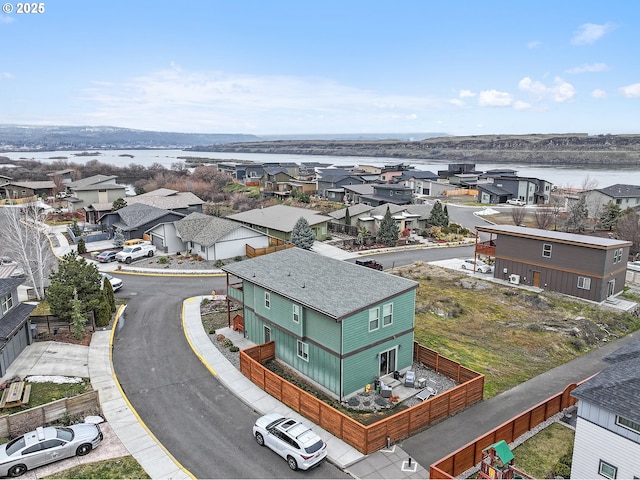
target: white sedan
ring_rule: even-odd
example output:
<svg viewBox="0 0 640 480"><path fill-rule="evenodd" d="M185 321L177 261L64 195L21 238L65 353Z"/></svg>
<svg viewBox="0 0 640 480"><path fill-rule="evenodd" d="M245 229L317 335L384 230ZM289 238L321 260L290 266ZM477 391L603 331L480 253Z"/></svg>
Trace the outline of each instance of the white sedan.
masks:
<svg viewBox="0 0 640 480"><path fill-rule="evenodd" d="M505 202L510 205L521 206L525 206L526 204L524 201L516 198L512 198L514 199L509 199Z"/></svg>
<svg viewBox="0 0 640 480"><path fill-rule="evenodd" d="M492 267L481 260L475 260L475 271L483 273L492 273ZM468 269L470 270L474 270L474 259L465 259L462 264L461 268L464 270Z"/></svg>
<svg viewBox="0 0 640 480"><path fill-rule="evenodd" d="M293 470L301 469L306 470L317 465L327 457L327 445L316 433L301 423L293 419L287 419L278 414L268 414L258 419L253 428L253 434L257 443L262 446L266 446L287 460L289 467Z"/></svg>

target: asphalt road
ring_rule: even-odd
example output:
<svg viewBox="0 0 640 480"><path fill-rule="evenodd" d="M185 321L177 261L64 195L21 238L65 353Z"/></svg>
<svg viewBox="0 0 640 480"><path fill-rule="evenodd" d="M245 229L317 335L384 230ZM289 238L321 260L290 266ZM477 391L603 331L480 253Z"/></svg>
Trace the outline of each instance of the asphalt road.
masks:
<svg viewBox="0 0 640 480"><path fill-rule="evenodd" d="M227 283L225 277L176 277L123 275L124 286L117 295L129 299L123 322L115 335L113 351L113 362L116 375L129 400L147 426L176 459L197 478L350 478L327 461L309 472L293 472L288 468L286 461L267 449L257 445L252 436L252 426L259 414L230 393L204 366L193 353L185 338L181 324L182 301L191 296L209 294L212 290L224 291Z"/></svg>

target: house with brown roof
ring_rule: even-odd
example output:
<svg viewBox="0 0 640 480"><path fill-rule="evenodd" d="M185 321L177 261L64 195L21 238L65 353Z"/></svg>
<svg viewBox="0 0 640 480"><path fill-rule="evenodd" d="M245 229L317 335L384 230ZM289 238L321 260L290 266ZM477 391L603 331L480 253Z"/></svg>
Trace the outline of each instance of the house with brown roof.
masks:
<svg viewBox="0 0 640 480"><path fill-rule="evenodd" d="M631 242L614 239L539 229L506 225L483 226L474 227L479 232L475 249L476 255L485 255L495 260L493 276L517 284L524 284L550 290L596 302L602 302L621 293L624 289L629 251ZM489 238L479 242L479 234L488 234Z"/></svg>
<svg viewBox="0 0 640 480"><path fill-rule="evenodd" d="M39 197L43 195L49 196L53 196L56 186L53 181L16 181L5 184L3 187L5 193L4 197L8 199L18 199L27 198L35 196Z"/></svg>

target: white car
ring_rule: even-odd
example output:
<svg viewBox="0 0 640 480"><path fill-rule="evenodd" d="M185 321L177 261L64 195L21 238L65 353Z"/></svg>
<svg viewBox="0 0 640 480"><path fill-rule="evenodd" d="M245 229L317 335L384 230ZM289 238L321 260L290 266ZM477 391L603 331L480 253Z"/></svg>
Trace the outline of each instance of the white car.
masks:
<svg viewBox="0 0 640 480"><path fill-rule="evenodd" d="M289 467L293 470L301 469L306 470L318 465L327 455L327 445L317 434L303 424L293 419L287 419L278 414L269 414L258 418L253 428L253 434L257 443L262 446L266 446L287 460Z"/></svg>
<svg viewBox="0 0 640 480"><path fill-rule="evenodd" d="M492 273L492 267L481 260L476 260L475 263L476 271L483 273ZM461 268L464 270L468 269L470 270L474 270L474 259L465 259L462 264Z"/></svg>
<svg viewBox="0 0 640 480"><path fill-rule="evenodd" d="M516 198L512 198L514 199L509 199L505 202L510 205L521 206L525 206L526 204L524 201Z"/></svg>
<svg viewBox="0 0 640 480"><path fill-rule="evenodd" d="M123 281L120 279L116 278L109 274L105 273L101 273L102 279L107 278L111 284L112 288L114 292L120 289L123 285Z"/></svg>
<svg viewBox="0 0 640 480"><path fill-rule="evenodd" d="M19 477L28 470L73 456L84 456L99 445L103 438L99 425L84 423L65 427L39 427L34 430L14 439L7 443L0 446L0 476Z"/></svg>

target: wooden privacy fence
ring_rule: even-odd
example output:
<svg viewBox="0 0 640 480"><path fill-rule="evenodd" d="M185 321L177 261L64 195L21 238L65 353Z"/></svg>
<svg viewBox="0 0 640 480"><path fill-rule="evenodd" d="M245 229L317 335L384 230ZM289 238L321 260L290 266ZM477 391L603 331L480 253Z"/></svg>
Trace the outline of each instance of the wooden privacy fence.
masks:
<svg viewBox="0 0 640 480"><path fill-rule="evenodd" d="M424 346L414 343L414 359L460 383L459 385L438 395L371 425L365 426L315 397L280 377L266 368L261 363L275 358L275 342L270 342L245 349L240 352L240 369L243 374L266 392L329 432L365 454L369 454L387 446L387 438L394 443L415 433L481 400L483 396L484 376L440 355Z"/></svg>
<svg viewBox="0 0 640 480"><path fill-rule="evenodd" d="M539 424L568 407L577 403L577 399L571 396L570 392L578 386L578 384L570 384L564 390L535 406L518 416L506 422L430 466L429 478L448 479L453 479L462 473L478 464L482 458L482 450L491 445L501 440L510 443Z"/></svg>
<svg viewBox="0 0 640 480"><path fill-rule="evenodd" d="M96 413L100 411L99 397L97 391L93 391L70 398L66 398L58 400L26 410L5 416L0 416L0 437L7 438L16 437L34 429L39 426L47 425L60 419L67 415L71 416L88 413Z"/></svg>
<svg viewBox="0 0 640 480"><path fill-rule="evenodd" d="M442 193L446 196L460 196L464 195L477 196L478 194L478 190L472 189L456 189L452 190L447 190Z"/></svg>
<svg viewBox="0 0 640 480"><path fill-rule="evenodd" d="M260 248L255 248L248 244L246 244L246 255L248 258L252 258L263 255L286 249L291 248L295 245L291 244L283 244Z"/></svg>

